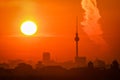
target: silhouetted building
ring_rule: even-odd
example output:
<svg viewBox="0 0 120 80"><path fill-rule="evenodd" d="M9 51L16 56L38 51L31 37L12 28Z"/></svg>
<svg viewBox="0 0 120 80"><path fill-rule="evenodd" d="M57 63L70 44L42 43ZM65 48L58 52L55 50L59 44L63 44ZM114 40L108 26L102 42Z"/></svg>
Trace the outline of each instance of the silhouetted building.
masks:
<svg viewBox="0 0 120 80"><path fill-rule="evenodd" d="M75 67L76 67L74 62L72 61L67 61L60 64L60 65L65 68L68 69Z"/></svg>
<svg viewBox="0 0 120 80"><path fill-rule="evenodd" d="M15 68L18 64L23 63L24 63L24 61L19 59L17 60L9 60L9 62L8 62L11 68Z"/></svg>
<svg viewBox="0 0 120 80"><path fill-rule="evenodd" d="M44 52L43 55L43 63L50 63L51 59L50 60L51 57L49 52Z"/></svg>
<svg viewBox="0 0 120 80"><path fill-rule="evenodd" d="M45 66L43 64L41 61L38 61L37 65L36 63L36 69L40 69Z"/></svg>
<svg viewBox="0 0 120 80"><path fill-rule="evenodd" d="M78 65L78 66L83 67L87 66L86 65L86 61L87 63L86 57L78 57L76 60L76 61Z"/></svg>
<svg viewBox="0 0 120 80"><path fill-rule="evenodd" d="M15 74L15 75L19 75L20 77L20 75L24 76L31 75L33 71L33 67L29 64L23 63L19 63L15 68L14 70Z"/></svg>
<svg viewBox="0 0 120 80"><path fill-rule="evenodd" d="M5 63L1 63L0 65L0 69L1 68L7 69L10 68L9 64Z"/></svg>
<svg viewBox="0 0 120 80"><path fill-rule="evenodd" d="M88 67L89 69L93 69L94 67L94 66L93 62L89 61L88 63Z"/></svg>
<svg viewBox="0 0 120 80"><path fill-rule="evenodd" d="M104 61L99 59L96 59L94 63L95 65L95 67L100 68L105 68L106 65Z"/></svg>
<svg viewBox="0 0 120 80"><path fill-rule="evenodd" d="M111 69L113 69L118 70L119 68L119 64L117 60L114 60L111 65Z"/></svg>

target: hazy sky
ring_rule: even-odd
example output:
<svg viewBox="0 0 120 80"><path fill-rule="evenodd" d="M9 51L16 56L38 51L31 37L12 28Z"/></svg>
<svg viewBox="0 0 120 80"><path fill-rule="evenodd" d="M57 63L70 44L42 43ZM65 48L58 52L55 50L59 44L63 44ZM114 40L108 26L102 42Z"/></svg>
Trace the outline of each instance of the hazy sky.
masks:
<svg viewBox="0 0 120 80"><path fill-rule="evenodd" d="M41 60L43 51L46 51L51 53L52 59L59 61L73 60L73 59L75 55L75 44L74 39L75 35L76 17L77 16L79 16L79 22L83 21L84 11L81 6L81 0L0 0L0 52L0 59L2 60L15 59L36 60ZM85 56L89 59L93 59L100 58L108 60L111 60L115 58L120 59L119 55L120 51L120 37L119 33L120 29L120 14L119 16L120 10L119 12L120 5L120 1L118 0L97 0L99 11L100 9L101 18L99 22L104 33L103 36L109 45L110 49L109 52L104 52L100 51L99 46L89 39L87 35L82 29L80 23L79 26L79 34L80 38L79 47L79 55L81 56ZM34 36L28 37L24 37L22 33L20 31L20 24L26 20L31 20L35 21L38 25L38 31L36 35Z"/></svg>

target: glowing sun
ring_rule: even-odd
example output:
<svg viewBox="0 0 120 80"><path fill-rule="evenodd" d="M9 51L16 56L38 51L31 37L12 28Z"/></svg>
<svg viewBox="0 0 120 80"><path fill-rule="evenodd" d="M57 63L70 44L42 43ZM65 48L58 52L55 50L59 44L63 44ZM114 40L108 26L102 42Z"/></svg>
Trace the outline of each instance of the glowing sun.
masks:
<svg viewBox="0 0 120 80"><path fill-rule="evenodd" d="M35 22L31 21L26 21L22 23L20 28L21 32L25 35L32 35L36 33L37 31L37 26Z"/></svg>

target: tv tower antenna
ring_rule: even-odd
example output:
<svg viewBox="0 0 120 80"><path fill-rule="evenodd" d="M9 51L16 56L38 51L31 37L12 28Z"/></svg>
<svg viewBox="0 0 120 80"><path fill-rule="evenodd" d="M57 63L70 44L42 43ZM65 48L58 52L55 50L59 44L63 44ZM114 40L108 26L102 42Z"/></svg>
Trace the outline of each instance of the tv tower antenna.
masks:
<svg viewBox="0 0 120 80"><path fill-rule="evenodd" d="M78 29L78 15L76 18L76 34L75 38L76 46L76 52L75 61L77 62L79 57L78 52L78 44L79 40Z"/></svg>

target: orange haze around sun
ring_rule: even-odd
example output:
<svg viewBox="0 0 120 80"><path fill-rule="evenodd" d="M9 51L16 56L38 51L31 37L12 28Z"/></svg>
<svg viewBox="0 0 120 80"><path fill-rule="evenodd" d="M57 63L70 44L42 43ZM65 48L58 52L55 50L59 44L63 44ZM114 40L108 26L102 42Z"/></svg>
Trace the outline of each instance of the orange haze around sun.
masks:
<svg viewBox="0 0 120 80"><path fill-rule="evenodd" d="M75 42L74 40L76 31L75 26L76 28L76 16L79 16L79 34L80 39L79 44L79 56L86 56L88 60L94 60L97 58L110 61L113 58L118 58L118 54L113 54L111 50L111 53L105 51L101 51L98 45L94 43L82 29L83 26L80 23L81 22L83 21L84 11L81 6L80 4L81 4L80 0L69 0L71 1L65 0L61 0L53 1L46 0L42 1L36 0L13 0L9 1L7 0L3 0L1 1L0 2L0 31L0 61L3 61L21 59L27 61L38 61L42 60L42 56L43 52L50 52L51 54L51 59L59 62L68 61L73 61L75 56ZM101 2L99 0L98 7L100 10L101 17L101 21L103 18L103 21L104 25L101 25L102 28L104 32L103 36L113 49L117 51L117 48L113 48L118 41L117 37L115 37L116 33L115 24L111 21L116 20L116 19L119 15L117 15L117 13L113 16L113 11L108 10L109 7ZM34 35L30 36L26 36L25 37L23 33L21 33L20 28L22 23L27 20L31 20L37 24L37 31ZM105 20L107 22L105 23L104 22ZM108 4L112 4L112 2ZM116 17L115 19L114 17L115 15ZM120 30L120 27L119 29L116 30ZM101 6L104 5L104 7ZM102 10L105 9L107 10ZM105 14L108 13L110 14ZM110 26L112 27L107 27Z"/></svg>

